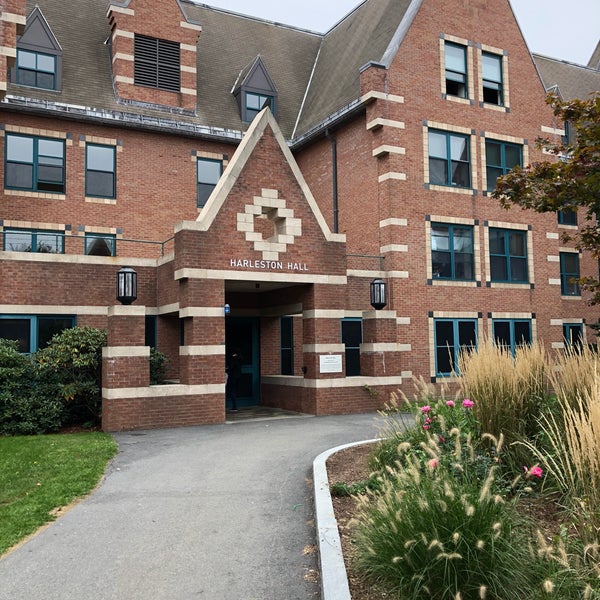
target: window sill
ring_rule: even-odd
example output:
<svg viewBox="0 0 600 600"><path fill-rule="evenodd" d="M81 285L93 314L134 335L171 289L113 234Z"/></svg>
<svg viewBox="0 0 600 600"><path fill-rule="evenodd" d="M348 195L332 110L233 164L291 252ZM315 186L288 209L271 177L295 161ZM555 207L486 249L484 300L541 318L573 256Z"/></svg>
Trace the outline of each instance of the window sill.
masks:
<svg viewBox="0 0 600 600"><path fill-rule="evenodd" d="M117 204L117 200L113 198L92 197L86 196L85 198L85 202L88 203L92 203L110 205L115 205Z"/></svg>
<svg viewBox="0 0 600 600"><path fill-rule="evenodd" d="M479 287L480 283L476 281L459 280L443 279L437 278L433 278L428 280L432 286L468 287Z"/></svg>
<svg viewBox="0 0 600 600"><path fill-rule="evenodd" d="M24 197L45 199L54 200L66 200L66 195L63 193L48 193L33 191L10 189L5 189L4 194L8 196L20 196Z"/></svg>
<svg viewBox="0 0 600 600"><path fill-rule="evenodd" d="M519 283L501 282L487 282L487 286L490 288L505 289L528 289L526 290L532 289L533 284L530 282Z"/></svg>
<svg viewBox="0 0 600 600"><path fill-rule="evenodd" d="M427 189L433 191L453 193L457 194L470 195L476 195L476 190L472 188L467 188L455 186L435 184L426 183Z"/></svg>

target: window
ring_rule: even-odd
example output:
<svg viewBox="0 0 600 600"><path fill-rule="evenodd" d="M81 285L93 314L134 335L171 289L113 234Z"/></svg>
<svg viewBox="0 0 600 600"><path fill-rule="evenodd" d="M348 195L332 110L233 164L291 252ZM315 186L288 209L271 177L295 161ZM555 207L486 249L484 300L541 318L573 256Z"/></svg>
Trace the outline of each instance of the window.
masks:
<svg viewBox="0 0 600 600"><path fill-rule="evenodd" d="M352 319L348 318L341 321L341 332L342 342L345 346L346 374L347 377L354 376L360 376L360 345L362 342L362 319Z"/></svg>
<svg viewBox="0 0 600 600"><path fill-rule="evenodd" d="M176 42L135 34L134 41L134 83L141 86L150 87L176 92L180 92L180 45Z"/></svg>
<svg viewBox="0 0 600 600"><path fill-rule="evenodd" d="M85 233L85 255L102 256L116 256L116 236L107 234L95 234Z"/></svg>
<svg viewBox="0 0 600 600"><path fill-rule="evenodd" d="M157 345L157 315L145 315L145 341L144 345L156 349Z"/></svg>
<svg viewBox="0 0 600 600"><path fill-rule="evenodd" d="M490 140L486 140L485 145L486 158L487 190L492 192L496 186L496 181L498 177L505 175L514 167L518 165L522 167L522 146L509 143Z"/></svg>
<svg viewBox="0 0 600 600"><path fill-rule="evenodd" d="M491 281L515 283L528 283L527 249L527 231L489 228L489 242Z"/></svg>
<svg viewBox="0 0 600 600"><path fill-rule="evenodd" d="M503 93L502 62L502 56L483 52L482 57L483 102L500 106L504 106Z"/></svg>
<svg viewBox="0 0 600 600"><path fill-rule="evenodd" d="M563 326L563 336L566 347L577 350L582 350L584 342L583 333L583 326L579 323L565 323Z"/></svg>
<svg viewBox="0 0 600 600"><path fill-rule="evenodd" d="M7 134L5 140L5 187L9 189L18 189L32 191L59 193L65 193L65 146L63 140L43 138L11 134Z"/></svg>
<svg viewBox="0 0 600 600"><path fill-rule="evenodd" d="M558 224L565 225L577 226L578 223L577 218L577 210L572 210L566 209L557 211Z"/></svg>
<svg viewBox="0 0 600 600"><path fill-rule="evenodd" d="M431 228L432 270L434 278L453 280L473 281L474 277L473 227L432 223Z"/></svg>
<svg viewBox="0 0 600 600"><path fill-rule="evenodd" d="M274 97L270 95L267 95L250 92L245 92L245 120L248 122L252 121L257 114L264 108L268 102L272 113L275 113Z"/></svg>
<svg viewBox="0 0 600 600"><path fill-rule="evenodd" d="M115 181L116 165L116 147L91 144L86 144L86 171L85 192L86 196L112 198L116 197Z"/></svg>
<svg viewBox="0 0 600 600"><path fill-rule="evenodd" d="M0 315L0 338L18 341L18 350L23 353L32 353L39 349L46 347L54 335L74 326L76 319L72 316L40 316Z"/></svg>
<svg viewBox="0 0 600 600"><path fill-rule="evenodd" d="M518 346L530 344L532 340L531 331L531 321L528 319L500 319L492 321L493 333L493 337L496 344L504 349L514 355Z"/></svg>
<svg viewBox="0 0 600 600"><path fill-rule="evenodd" d="M45 253L64 254L64 234L61 232L41 230L4 229L4 235L3 250L14 252L24 252Z"/></svg>
<svg viewBox="0 0 600 600"><path fill-rule="evenodd" d="M293 356L293 317L286 316L281 318L280 322L281 326L281 345L280 349L281 355L281 375L294 375Z"/></svg>
<svg viewBox="0 0 600 600"><path fill-rule="evenodd" d="M16 83L22 85L51 90L56 90L56 57L52 55L36 52L17 49L16 72Z"/></svg>
<svg viewBox="0 0 600 600"><path fill-rule="evenodd" d="M477 347L477 323L476 319L435 319L434 323L435 341L435 352L436 376L445 377L451 376L458 371L458 359L461 351L467 350L471 350Z"/></svg>
<svg viewBox="0 0 600 600"><path fill-rule="evenodd" d="M446 94L463 98L468 98L467 87L467 50L465 46L460 45L448 42L444 42Z"/></svg>
<svg viewBox="0 0 600 600"><path fill-rule="evenodd" d="M197 207L202 208L206 203L221 176L223 165L222 161L202 158L198 158L197 163Z"/></svg>
<svg viewBox="0 0 600 600"><path fill-rule="evenodd" d="M429 168L431 184L465 187L470 187L470 181L469 136L434 130L430 130L428 135L429 147Z"/></svg>
<svg viewBox="0 0 600 600"><path fill-rule="evenodd" d="M579 254L571 252L560 252L560 259L561 293L563 296L580 296L581 293L578 281L580 277L579 264Z"/></svg>

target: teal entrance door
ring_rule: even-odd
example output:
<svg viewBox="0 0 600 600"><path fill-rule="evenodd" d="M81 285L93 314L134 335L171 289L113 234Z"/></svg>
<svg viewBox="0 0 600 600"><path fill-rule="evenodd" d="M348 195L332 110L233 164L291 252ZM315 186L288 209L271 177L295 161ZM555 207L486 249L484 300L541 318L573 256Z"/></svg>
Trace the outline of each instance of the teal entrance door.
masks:
<svg viewBox="0 0 600 600"><path fill-rule="evenodd" d="M227 358L237 351L241 354L242 372L236 389L238 407L260 405L259 325L259 319L251 317L226 317L226 336L225 341ZM230 408L228 401L226 408Z"/></svg>

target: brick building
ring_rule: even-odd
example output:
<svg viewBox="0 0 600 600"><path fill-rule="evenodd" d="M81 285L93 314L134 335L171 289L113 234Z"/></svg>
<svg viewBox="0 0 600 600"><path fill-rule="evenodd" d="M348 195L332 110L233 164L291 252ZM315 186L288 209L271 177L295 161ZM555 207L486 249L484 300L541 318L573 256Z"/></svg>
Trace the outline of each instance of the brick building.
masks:
<svg viewBox="0 0 600 600"><path fill-rule="evenodd" d="M113 430L224 422L226 413L225 360L235 348L245 357L238 394L240 405L260 404L317 414L374 410L395 389L412 390L412 375L437 383L450 378L457 351L488 335L513 349L520 342L538 339L554 349L587 337L585 324L598 321L597 310L589 306L572 277L598 271L597 263L561 241L561 232L577 227L577 214L542 214L502 209L489 195L499 174L542 158L534 142L540 135L558 138L566 132L545 103L546 88L557 87L564 96L583 96L600 87L599 55L584 67L530 54L507 0L366 0L324 35L180 0L80 0L72 13L58 0L3 0L0 18L0 115L3 159L0 165L0 336L18 339L24 352L34 351L55 332L75 324L107 328L110 341L103 354L103 428ZM121 306L115 296L116 273L126 265L137 271L137 301ZM148 376L150 346L169 356L168 385L150 386ZM375 279L386 284L385 307L371 307L370 286Z"/></svg>

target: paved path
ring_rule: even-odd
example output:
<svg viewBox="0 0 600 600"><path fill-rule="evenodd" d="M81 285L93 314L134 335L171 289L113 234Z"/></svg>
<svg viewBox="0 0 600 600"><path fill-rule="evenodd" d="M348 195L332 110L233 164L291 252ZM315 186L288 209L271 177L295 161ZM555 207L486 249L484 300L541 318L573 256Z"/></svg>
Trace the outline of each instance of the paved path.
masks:
<svg viewBox="0 0 600 600"><path fill-rule="evenodd" d="M38 535L0 561L0 600L312 600L320 597L315 540L311 472L313 458L330 447L378 436L381 422L375 414L326 417L309 417L245 422L224 425L116 434L120 449L99 489Z"/></svg>

